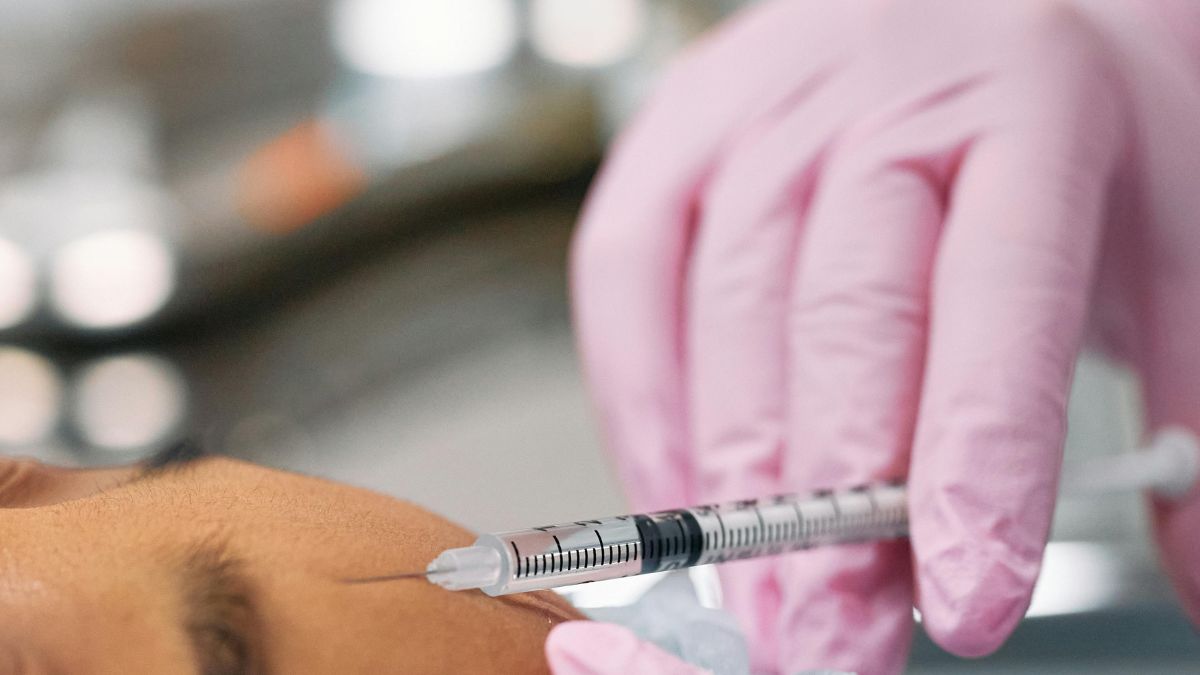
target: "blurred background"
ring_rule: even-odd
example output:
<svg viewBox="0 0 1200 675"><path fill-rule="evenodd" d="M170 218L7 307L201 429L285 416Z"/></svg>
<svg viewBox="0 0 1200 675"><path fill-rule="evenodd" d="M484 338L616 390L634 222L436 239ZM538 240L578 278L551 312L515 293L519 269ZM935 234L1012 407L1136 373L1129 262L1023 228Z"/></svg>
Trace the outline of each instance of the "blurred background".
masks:
<svg viewBox="0 0 1200 675"><path fill-rule="evenodd" d="M357 484L414 500L476 529L498 529L622 512L621 493L602 457L573 353L565 289L565 251L582 197L605 146L679 48L741 3L727 0L0 0L0 451L82 466L130 462L187 435L222 453ZM998 655L969 666L977 672L1179 672L1195 665L1200 647L1155 570L1142 504L1134 497L1062 504L1031 619ZM1099 358L1083 358L1073 399L1068 462L1129 448L1140 437L1135 380ZM920 639L912 672L955 672L966 667Z"/></svg>

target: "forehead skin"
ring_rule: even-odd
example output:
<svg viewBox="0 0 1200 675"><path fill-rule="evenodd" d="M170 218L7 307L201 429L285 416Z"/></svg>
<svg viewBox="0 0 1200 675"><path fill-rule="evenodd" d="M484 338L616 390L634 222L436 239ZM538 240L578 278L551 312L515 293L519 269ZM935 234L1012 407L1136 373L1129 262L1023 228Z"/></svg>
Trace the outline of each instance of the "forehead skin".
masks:
<svg viewBox="0 0 1200 675"><path fill-rule="evenodd" d="M542 648L548 630L560 621L581 617L555 596L545 594L490 598L478 592L449 593L419 580L351 586L338 580L422 568L445 547L468 545L475 538L466 531L415 506L366 491L214 457L180 469L53 505L0 509L0 675L15 671L67 673L195 672L190 644L181 627L185 611L178 570L190 551L220 541L248 579L261 621L257 648L270 673L491 672L545 672Z"/></svg>

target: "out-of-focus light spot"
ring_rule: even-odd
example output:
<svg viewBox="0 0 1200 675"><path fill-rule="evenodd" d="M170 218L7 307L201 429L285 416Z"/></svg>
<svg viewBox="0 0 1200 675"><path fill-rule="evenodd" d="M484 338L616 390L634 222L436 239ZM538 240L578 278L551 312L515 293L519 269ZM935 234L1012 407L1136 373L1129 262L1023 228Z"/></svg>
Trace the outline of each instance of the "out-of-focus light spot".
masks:
<svg viewBox="0 0 1200 675"><path fill-rule="evenodd" d="M374 75L412 77L444 77L483 71L501 65L510 58L518 42L517 12L512 0L341 0L334 5L332 27L335 50L351 67Z"/></svg>
<svg viewBox="0 0 1200 675"><path fill-rule="evenodd" d="M53 307L64 318L81 327L102 329L122 327L137 323L151 316L161 308L172 294L175 284L175 259L162 238L150 232L136 229L113 229L90 234L70 243L58 251L51 263L50 296Z"/></svg>
<svg viewBox="0 0 1200 675"><path fill-rule="evenodd" d="M13 347L0 347L0 445L11 446L28 445L44 439L50 434L58 420L61 408L62 386L58 373L52 364L45 359L29 351Z"/></svg>
<svg viewBox="0 0 1200 675"><path fill-rule="evenodd" d="M645 32L647 20L647 13L644 0L534 0L531 9L531 40L536 51L547 59L571 66L596 67L613 64L630 55Z"/></svg>
<svg viewBox="0 0 1200 675"><path fill-rule="evenodd" d="M181 424L185 416L187 393L183 378L171 364L158 357L146 355L123 355L100 360L85 367L78 375L72 395L73 421L81 438L94 447L116 451L135 451L160 443Z"/></svg>
<svg viewBox="0 0 1200 675"><path fill-rule="evenodd" d="M1034 590L1027 617L1049 616L1084 612L1105 607L1115 601L1119 588L1119 576L1118 561L1112 552L1099 544L1080 542L1052 542L1047 545L1040 575Z"/></svg>
<svg viewBox="0 0 1200 675"><path fill-rule="evenodd" d="M33 310L36 299L36 270L30 255L15 244L5 239L0 239L0 329L10 328L23 322Z"/></svg>
<svg viewBox="0 0 1200 675"><path fill-rule="evenodd" d="M354 162L323 125L313 120L294 127L255 151L241 168L237 195L238 209L250 224L273 234L284 234L294 231L331 212L361 193L367 184L367 177L362 167Z"/></svg>
<svg viewBox="0 0 1200 675"><path fill-rule="evenodd" d="M358 81L340 89L338 95L329 99L320 123L335 147L334 152L360 166L367 175L384 174L439 158L479 141L486 143L489 137L505 128L525 103L522 95L497 77L497 81L482 82L471 79L408 80L404 79Z"/></svg>
<svg viewBox="0 0 1200 675"><path fill-rule="evenodd" d="M155 113L147 91L133 82L100 77L81 84L62 104L40 135L37 145L37 157L48 166L79 171L126 173L136 175L150 175L154 173L157 159Z"/></svg>

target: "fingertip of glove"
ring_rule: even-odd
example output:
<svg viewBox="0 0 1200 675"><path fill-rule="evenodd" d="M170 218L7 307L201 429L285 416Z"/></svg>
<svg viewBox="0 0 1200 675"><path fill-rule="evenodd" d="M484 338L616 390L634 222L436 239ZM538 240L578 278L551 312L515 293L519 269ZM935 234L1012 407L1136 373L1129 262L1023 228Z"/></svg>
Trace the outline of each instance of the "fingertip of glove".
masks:
<svg viewBox="0 0 1200 675"><path fill-rule="evenodd" d="M919 602L924 630L939 646L960 657L971 658L986 656L1000 647L1023 617L1028 607L1039 565L1037 561L1031 562L1000 556L973 554L960 548L948 551L920 564L919 587Z"/></svg>

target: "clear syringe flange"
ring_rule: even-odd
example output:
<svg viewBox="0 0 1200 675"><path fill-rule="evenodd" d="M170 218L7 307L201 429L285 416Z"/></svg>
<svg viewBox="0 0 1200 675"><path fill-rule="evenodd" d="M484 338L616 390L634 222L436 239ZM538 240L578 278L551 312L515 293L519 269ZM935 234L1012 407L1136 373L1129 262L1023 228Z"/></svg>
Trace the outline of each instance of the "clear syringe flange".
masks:
<svg viewBox="0 0 1200 675"><path fill-rule="evenodd" d="M483 535L471 547L447 550L431 563L427 571L428 580L453 590L476 588L495 596L783 553L822 545L897 538L908 534L904 485L882 484L838 492L826 491L606 518Z"/></svg>

